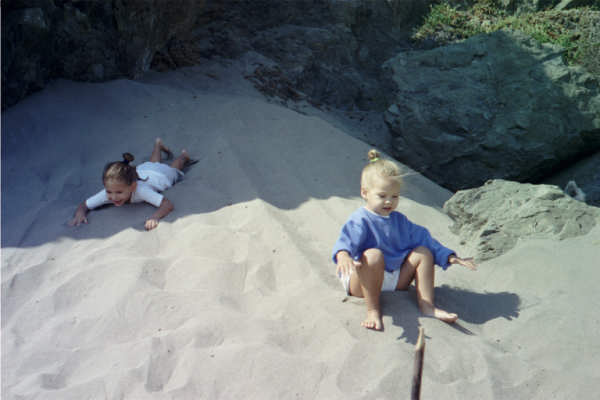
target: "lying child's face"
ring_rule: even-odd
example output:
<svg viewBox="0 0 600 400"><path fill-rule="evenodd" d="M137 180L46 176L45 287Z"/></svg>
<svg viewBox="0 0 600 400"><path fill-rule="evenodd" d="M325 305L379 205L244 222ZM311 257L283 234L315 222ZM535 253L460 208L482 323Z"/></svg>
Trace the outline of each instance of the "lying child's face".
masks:
<svg viewBox="0 0 600 400"><path fill-rule="evenodd" d="M397 180L386 177L375 176L370 179L368 187L361 188L361 196L367 201L366 208L375 213L382 216L389 216L391 212L395 210L399 202L400 184Z"/></svg>
<svg viewBox="0 0 600 400"><path fill-rule="evenodd" d="M104 184L108 199L116 206L120 206L126 203L130 199L132 194L136 189L137 182L133 182L130 186L122 181L108 180Z"/></svg>

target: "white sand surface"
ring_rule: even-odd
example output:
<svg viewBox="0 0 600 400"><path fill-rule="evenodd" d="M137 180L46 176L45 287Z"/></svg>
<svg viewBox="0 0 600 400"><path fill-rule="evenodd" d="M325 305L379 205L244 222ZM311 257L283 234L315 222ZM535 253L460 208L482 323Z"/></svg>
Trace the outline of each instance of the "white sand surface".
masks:
<svg viewBox="0 0 600 400"><path fill-rule="evenodd" d="M460 321L452 326L418 314L414 291L383 294L384 332L369 331L359 326L366 310L361 299L345 299L329 254L345 219L363 203L359 196L359 174L370 146L304 105L299 113L264 99L243 76L248 67L241 62L227 66L216 64L148 76L141 81L121 80L99 84L58 81L2 113L2 399L400 399L409 397L415 343L420 325L427 334L422 399L596 399L600 388L600 290L600 228L585 236L561 241L524 241L504 256L481 264L475 273L458 266L437 272L437 304L460 315ZM154 231L144 232L143 223L155 208L146 204L102 208L89 213L89 224L74 228L66 225L80 201L100 189L102 166L129 150L139 163L149 158L154 138L160 136L176 153L183 147L200 160L166 195L176 206ZM460 244L440 206L452 194L406 168L404 195L398 209L415 222L425 225L443 243L468 257L470 244Z"/></svg>

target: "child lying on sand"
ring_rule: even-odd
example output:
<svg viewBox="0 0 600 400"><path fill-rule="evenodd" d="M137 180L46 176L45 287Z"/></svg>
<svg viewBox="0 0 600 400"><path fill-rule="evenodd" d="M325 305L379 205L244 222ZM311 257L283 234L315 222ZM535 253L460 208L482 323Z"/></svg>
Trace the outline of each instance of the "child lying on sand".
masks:
<svg viewBox="0 0 600 400"><path fill-rule="evenodd" d="M472 270L476 270L476 265L471 258L463 259L458 257L454 251L443 246L430 235L427 229L411 222L401 213L394 211L398 204L401 185L400 169L393 161L381 159L376 150L371 150L368 155L370 162L362 171L361 180L361 195L366 202L365 206L354 212L344 226L333 250L333 260L337 265L337 273L347 293L354 296L365 298L367 309L367 318L361 323L366 329L383 330L379 298L382 291L407 290L414 278L419 308L426 316L432 316L449 323L457 321L458 315L434 307L434 265L438 263L444 270L451 264L460 264Z"/></svg>
<svg viewBox="0 0 600 400"><path fill-rule="evenodd" d="M129 165L135 158L129 153L123 153L123 161L111 162L105 166L102 178L104 189L80 204L68 225L76 226L87 222L87 212L102 205L111 203L116 206L120 206L126 203L147 202L159 208L145 223L145 230L151 230L157 226L159 220L170 213L174 208L173 204L159 192L163 191L172 186L183 173L181 169L198 161L190 159L186 149L182 150L181 155L172 162L170 166L161 163L161 155L163 151L172 157L171 151L162 143L161 139L157 138L149 162L145 162L136 167Z"/></svg>

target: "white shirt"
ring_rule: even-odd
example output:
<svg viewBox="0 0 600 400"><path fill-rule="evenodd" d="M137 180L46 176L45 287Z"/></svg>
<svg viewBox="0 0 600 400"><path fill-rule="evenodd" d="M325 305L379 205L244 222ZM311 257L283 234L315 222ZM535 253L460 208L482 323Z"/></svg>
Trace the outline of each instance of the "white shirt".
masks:
<svg viewBox="0 0 600 400"><path fill-rule="evenodd" d="M148 183L138 180L136 191L132 193L130 200L131 203L147 202L159 208L164 196L153 189ZM91 210L105 204L111 203L107 196L106 190L104 189L87 199L85 203L87 208Z"/></svg>

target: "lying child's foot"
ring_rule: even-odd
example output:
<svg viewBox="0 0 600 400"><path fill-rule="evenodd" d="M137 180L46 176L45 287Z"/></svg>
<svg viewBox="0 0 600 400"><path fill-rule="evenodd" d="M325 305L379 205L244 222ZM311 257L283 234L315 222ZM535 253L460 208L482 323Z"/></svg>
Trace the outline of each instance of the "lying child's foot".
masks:
<svg viewBox="0 0 600 400"><path fill-rule="evenodd" d="M171 167L175 168L181 171L185 168L198 162L198 160L191 159L186 149L183 149L180 155L172 162Z"/></svg>
<svg viewBox="0 0 600 400"><path fill-rule="evenodd" d="M161 138L156 138L155 143L159 146L160 150L166 154L168 160L173 158L173 154L171 150L166 146L163 143Z"/></svg>
<svg viewBox="0 0 600 400"><path fill-rule="evenodd" d="M436 318L444 322L450 323L454 323L458 319L458 315L454 313L450 313L444 310L435 307L428 304L424 304L420 306L421 310L424 315Z"/></svg>
<svg viewBox="0 0 600 400"><path fill-rule="evenodd" d="M378 311L372 310L374 311L367 311L367 316L366 318L360 325L368 329L371 329L379 331L383 330L383 322L380 314Z"/></svg>
<svg viewBox="0 0 600 400"><path fill-rule="evenodd" d="M182 151L182 155L181 155L184 159L184 167L188 167L195 164L200 160L196 159L191 159L186 149L183 149Z"/></svg>

